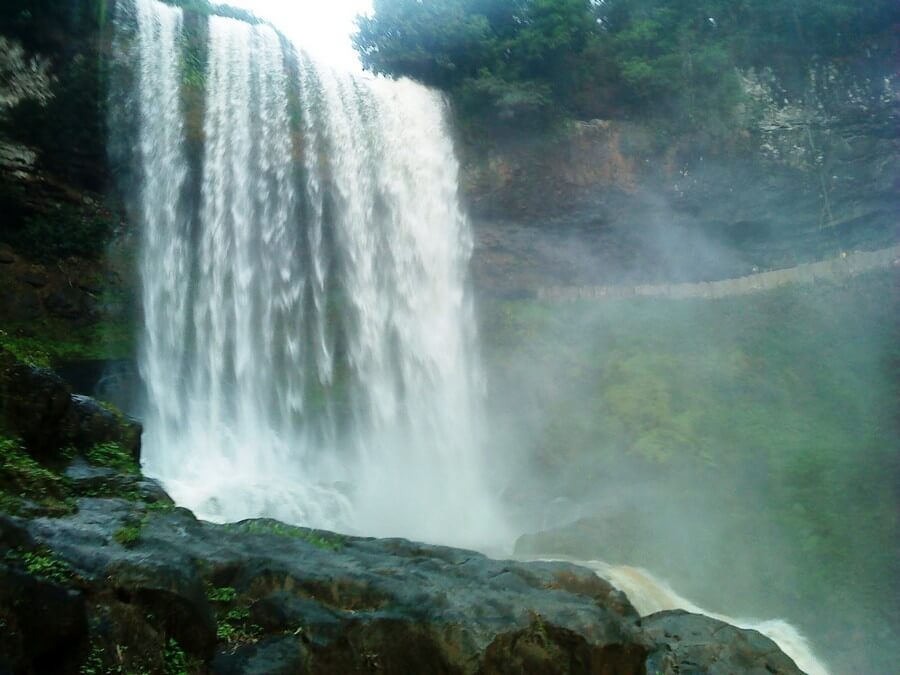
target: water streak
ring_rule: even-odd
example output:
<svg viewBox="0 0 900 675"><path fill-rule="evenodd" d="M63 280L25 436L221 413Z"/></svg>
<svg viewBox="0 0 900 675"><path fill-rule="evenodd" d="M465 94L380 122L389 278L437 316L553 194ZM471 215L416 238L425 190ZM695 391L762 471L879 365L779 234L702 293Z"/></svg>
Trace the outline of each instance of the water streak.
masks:
<svg viewBox="0 0 900 675"><path fill-rule="evenodd" d="M446 125L444 100L437 94L413 83L353 77L324 68L286 45L272 28L213 16L209 21L200 206L192 211L184 206L189 162L183 153L184 124L177 104L180 12L151 0L139 0L141 73L145 240L142 271L147 306L142 370L148 389L145 442L146 470L163 481L176 500L206 517L227 521L265 515L296 523L375 535L400 535L441 542L494 543L502 530L491 498L478 415L484 393L471 304L464 286L472 244L468 223L458 204L458 165Z"/></svg>

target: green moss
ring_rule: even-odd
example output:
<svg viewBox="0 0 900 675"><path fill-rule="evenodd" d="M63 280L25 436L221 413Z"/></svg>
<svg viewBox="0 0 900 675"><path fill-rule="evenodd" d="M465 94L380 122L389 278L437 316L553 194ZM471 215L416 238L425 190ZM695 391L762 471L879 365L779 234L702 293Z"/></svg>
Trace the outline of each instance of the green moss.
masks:
<svg viewBox="0 0 900 675"><path fill-rule="evenodd" d="M75 361L112 360L132 358L136 350L135 343L136 333L134 325L130 320L122 319L101 321L87 325L79 325L67 320L49 318L26 323L10 323L0 330L0 347L6 348L22 360L40 367L50 367L54 364Z"/></svg>
<svg viewBox="0 0 900 675"><path fill-rule="evenodd" d="M299 539L320 549L336 551L342 548L345 544L345 538L335 534L319 532L305 528L297 527L270 520L255 520L226 525L229 529L250 534L264 534Z"/></svg>
<svg viewBox="0 0 900 675"><path fill-rule="evenodd" d="M28 454L17 440L8 438L0 437L0 509L17 514L28 501L40 507L50 515L62 515L71 512L74 508L68 493L68 484L64 478L41 464Z"/></svg>
<svg viewBox="0 0 900 675"><path fill-rule="evenodd" d="M140 524L134 525L126 525L116 531L113 536L114 540L125 548L132 548L137 544L141 537L143 526L143 520Z"/></svg>
<svg viewBox="0 0 900 675"><path fill-rule="evenodd" d="M139 468L129 453L119 444L115 442L107 442L98 444L85 452L85 457L89 462L98 466L108 467L124 473L135 474L139 474Z"/></svg>
<svg viewBox="0 0 900 675"><path fill-rule="evenodd" d="M43 368L49 368L51 365L51 356L41 345L31 340L12 335L4 329L0 329L0 348L9 352L19 360L34 367Z"/></svg>

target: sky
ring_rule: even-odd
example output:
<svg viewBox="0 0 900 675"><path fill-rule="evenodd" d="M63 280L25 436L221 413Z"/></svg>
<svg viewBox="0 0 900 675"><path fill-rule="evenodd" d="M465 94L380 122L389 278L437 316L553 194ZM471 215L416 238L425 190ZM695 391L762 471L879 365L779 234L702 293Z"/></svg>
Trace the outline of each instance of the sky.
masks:
<svg viewBox="0 0 900 675"><path fill-rule="evenodd" d="M259 17L269 21L299 46L318 57L336 66L356 69L361 68L350 41L350 34L355 30L354 19L358 14L368 12L371 8L371 0L228 0L221 3L249 9Z"/></svg>

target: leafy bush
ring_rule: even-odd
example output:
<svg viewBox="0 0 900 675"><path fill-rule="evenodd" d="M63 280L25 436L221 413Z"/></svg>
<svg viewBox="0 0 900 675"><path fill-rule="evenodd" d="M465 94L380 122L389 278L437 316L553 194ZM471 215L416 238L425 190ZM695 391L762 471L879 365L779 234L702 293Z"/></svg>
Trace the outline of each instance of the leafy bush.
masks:
<svg viewBox="0 0 900 675"><path fill-rule="evenodd" d="M100 466L105 466L126 473L135 474L139 472L139 468L129 453L119 444L115 442L106 442L95 445L85 453L85 458L91 463Z"/></svg>

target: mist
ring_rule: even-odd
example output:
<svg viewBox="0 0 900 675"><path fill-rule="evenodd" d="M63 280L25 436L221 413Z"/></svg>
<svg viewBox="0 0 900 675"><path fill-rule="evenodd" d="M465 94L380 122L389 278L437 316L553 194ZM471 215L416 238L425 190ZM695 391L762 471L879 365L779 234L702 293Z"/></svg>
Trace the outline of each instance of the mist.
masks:
<svg viewBox="0 0 900 675"><path fill-rule="evenodd" d="M556 220L553 236L522 238L535 251L526 276L532 294L500 291L482 298L479 312L488 368L496 473L505 477L505 499L520 537L514 549L518 555L571 558L646 569L649 577L710 612L755 619L783 619L795 625L836 673L889 671L900 620L891 598L897 596L897 449L898 261L851 278L840 274L718 299L653 297L635 297L634 286L734 278L791 266L809 258L809 248L762 236L755 251L709 234L699 221L667 208L663 197L653 197L645 224L630 223L626 255L613 267L603 243L624 239L599 216L567 224ZM618 293L592 299L536 299L535 288L569 288L596 284ZM832 231L810 230L827 258L848 259Z"/></svg>

